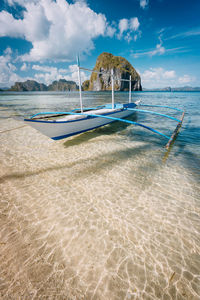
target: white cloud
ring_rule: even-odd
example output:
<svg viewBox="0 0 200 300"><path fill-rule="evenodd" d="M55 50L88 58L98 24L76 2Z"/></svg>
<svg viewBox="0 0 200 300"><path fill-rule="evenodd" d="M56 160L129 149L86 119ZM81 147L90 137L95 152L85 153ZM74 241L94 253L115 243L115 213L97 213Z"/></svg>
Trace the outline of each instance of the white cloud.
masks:
<svg viewBox="0 0 200 300"><path fill-rule="evenodd" d="M138 30L140 24L137 17L133 17L135 18L131 18L129 22L130 26L129 24L131 30L136 31Z"/></svg>
<svg viewBox="0 0 200 300"><path fill-rule="evenodd" d="M199 36L200 34L200 28L198 27L196 28L194 28L188 31L183 32L179 33L165 39L167 40L171 39L184 38L195 36Z"/></svg>
<svg viewBox="0 0 200 300"><path fill-rule="evenodd" d="M181 77L178 79L178 80L180 84L187 84L192 82L195 81L196 78L194 77L188 76L190 75L185 75Z"/></svg>
<svg viewBox="0 0 200 300"><path fill-rule="evenodd" d="M146 50L146 51L141 50L141 51L139 50L132 52L135 59L136 58L144 56L150 56L166 54L183 53L187 52L190 50L183 48L185 47L170 48L166 48L158 44L155 49Z"/></svg>
<svg viewBox="0 0 200 300"><path fill-rule="evenodd" d="M68 80L72 80L76 82L77 84L78 82L78 74L77 65L70 65L68 69L69 74L65 76L65 79ZM85 80L89 79L91 74L89 73L86 74L86 73L82 71L80 72L81 78L81 82L85 81Z"/></svg>
<svg viewBox="0 0 200 300"><path fill-rule="evenodd" d="M31 1L29 0L7 0L7 1L10 6L14 6L16 3L20 5L21 6L25 6L23 5L27 3ZM36 3L40 0L31 0L32 2Z"/></svg>
<svg viewBox="0 0 200 300"><path fill-rule="evenodd" d="M17 74L17 69L15 65L13 63L13 55L12 50L8 47L4 52L2 56L0 56L0 87L8 87L8 88L15 84L15 82L20 81L25 81L28 79L34 79L29 76L30 77L22 77ZM25 71L28 67L25 63L21 66L20 70Z"/></svg>
<svg viewBox="0 0 200 300"><path fill-rule="evenodd" d="M55 67L44 66L38 65L33 65L32 68L34 70L45 72L50 72L51 73L57 71L57 68Z"/></svg>
<svg viewBox="0 0 200 300"><path fill-rule="evenodd" d="M162 34L160 34L158 38L160 42L161 43L157 44L155 49L149 53L151 57L152 56L157 55L157 54L160 55L164 54L166 52L165 47L162 46L163 43L161 38Z"/></svg>
<svg viewBox="0 0 200 300"><path fill-rule="evenodd" d="M164 71L163 76L164 78L169 79L177 77L176 76L175 71L173 70L169 71Z"/></svg>
<svg viewBox="0 0 200 300"><path fill-rule="evenodd" d="M50 84L51 83L55 80L63 79L75 81L77 84L78 82L78 72L77 65L71 65L66 69L58 69L57 67L53 67L37 65L33 65L32 69L40 72L36 73L34 77L36 81L42 82L46 84ZM86 75L86 73L82 71L81 72L81 80L82 82L89 78L90 74Z"/></svg>
<svg viewBox="0 0 200 300"><path fill-rule="evenodd" d="M9 47L5 49L4 54L9 56L9 58L12 53L12 51L10 47Z"/></svg>
<svg viewBox="0 0 200 300"><path fill-rule="evenodd" d="M27 69L28 68L26 63L23 63L23 64L20 69L22 71L26 71Z"/></svg>
<svg viewBox="0 0 200 300"><path fill-rule="evenodd" d="M156 46L156 50L155 48L154 50L149 52L149 55L151 56L158 55L156 54L160 55L164 54L166 50L165 49L162 45L163 44L157 44Z"/></svg>
<svg viewBox="0 0 200 300"><path fill-rule="evenodd" d="M157 44L155 49L151 50L143 51L139 51L134 53L134 57L136 58L140 56L149 55L147 56L161 55L167 52L166 51L166 50L164 46L162 46L163 43L161 37L161 33L158 38L160 42L161 43ZM168 51L170 50L169 48Z"/></svg>
<svg viewBox="0 0 200 300"><path fill-rule="evenodd" d="M106 36L111 37L109 38L113 37L116 31L116 28L114 27L114 23L113 26L107 25L106 30Z"/></svg>
<svg viewBox="0 0 200 300"><path fill-rule="evenodd" d="M12 64L12 52L10 48L8 48L4 51L4 55L0 56L0 87L9 87L17 81L21 80L21 78L15 73L16 69L15 65Z"/></svg>
<svg viewBox="0 0 200 300"><path fill-rule="evenodd" d="M75 57L76 53L87 53L94 48L93 40L99 36L113 36L115 32L113 26L109 25L104 14L98 14L89 8L85 2L77 2L70 4L65 0L59 0L55 1L51 0L34 0L27 1L23 0L9 0L12 5L15 1L25 8L23 19L15 19L12 15L5 11L0 11L0 36L6 36L23 38L32 43L32 48L29 54L25 55L21 58L25 61L42 61L48 59L56 61L72 61Z"/></svg>
<svg viewBox="0 0 200 300"><path fill-rule="evenodd" d="M119 39L121 37L124 32L128 30L129 26L129 20L124 18L125 19L121 19L119 22L119 25L118 25L120 33L119 31Z"/></svg>
<svg viewBox="0 0 200 300"><path fill-rule="evenodd" d="M185 75L179 78L175 71L176 70L164 70L166 69L159 67L161 68L150 68L149 70L145 70L142 74L141 72L142 86L146 88L159 88L171 86L171 87L175 87L182 86L189 83L193 85L195 82L196 78L188 75Z"/></svg>
<svg viewBox="0 0 200 300"><path fill-rule="evenodd" d="M144 9L148 6L149 0L140 0L140 7Z"/></svg>
<svg viewBox="0 0 200 300"><path fill-rule="evenodd" d="M195 78L188 75L184 75L183 77L178 77L175 70L168 70L161 68L151 68L142 72L137 71L141 76L142 82L142 86L148 88L155 88L171 86L172 87L178 86L182 86L188 83L193 83L195 80ZM43 65L36 65L36 64L32 66L32 69L36 71L36 73L33 78L38 81L47 84L51 84L55 80L63 79L75 81L78 85L78 74L77 65L73 64L68 66L68 68L64 69ZM81 71L81 80L82 82L89 78L90 74L85 72Z"/></svg>
<svg viewBox="0 0 200 300"><path fill-rule="evenodd" d="M142 84L144 87L153 88L159 87L174 86L174 84L176 81L176 72L173 70L165 70L162 68L151 68L148 70L146 70L141 74Z"/></svg>
<svg viewBox="0 0 200 300"><path fill-rule="evenodd" d="M0 14L0 37L6 36L20 38L24 38L24 34L23 21L19 19L18 20L13 18L13 16L9 13L5 11L1 11Z"/></svg>
<svg viewBox="0 0 200 300"><path fill-rule="evenodd" d="M117 36L118 39L121 39L122 37L129 42L133 39L136 41L139 35L141 35L141 31L140 33L139 28L140 24L139 21L137 17L136 17L129 19L125 19L125 18L120 20L118 26L119 32ZM137 31L137 35L136 33Z"/></svg>

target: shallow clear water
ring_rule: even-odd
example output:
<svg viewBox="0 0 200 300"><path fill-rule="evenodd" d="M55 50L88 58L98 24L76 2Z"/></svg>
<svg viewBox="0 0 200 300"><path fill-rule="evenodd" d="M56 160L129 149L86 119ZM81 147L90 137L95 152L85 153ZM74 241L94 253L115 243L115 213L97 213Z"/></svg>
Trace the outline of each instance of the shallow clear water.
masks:
<svg viewBox="0 0 200 300"><path fill-rule="evenodd" d="M194 160L198 169L199 166L199 161L198 161L200 141L200 112L199 108L200 102L200 92L174 92L170 93L162 92L137 92L132 94L132 101L141 100L141 104L165 105L186 110L185 111L185 117L181 131L171 152L173 157L180 158L187 160ZM43 93L32 92L34 93L0 93L0 109L7 109L7 115L12 114L27 116L43 111L66 111L79 107L79 93ZM165 145L166 140L141 128L132 126L127 126L123 124L119 124L115 125L111 125L106 132L121 129L127 128L126 132L122 134L126 134L128 140L142 140L147 142L150 147L156 147L158 150L160 146ZM176 122L172 121L168 119L153 115L149 115L142 113L138 113L132 118L138 122L142 123L158 130L170 136L175 128ZM84 107L93 107L111 102L111 92L84 92L83 97ZM180 117L181 113L165 108L159 108L141 107L141 109L147 109L168 114L175 117ZM128 99L128 93L116 92L115 95L115 99L116 103L126 103Z"/></svg>
<svg viewBox="0 0 200 300"><path fill-rule="evenodd" d="M116 123L67 139L56 142L43 136L30 127L21 128L21 123L9 118L14 115L28 115L43 111L62 111L79 107L79 93L42 93L0 94L0 164L0 189L1 193L0 210L1 215L0 224L0 279L0 295L5 299L37 299L41 297L60 299L138 299L200 299L200 209L199 184L200 120L199 115L200 93L158 93L138 92L133 94L133 102L141 98L142 104L167 105L184 109L186 112L182 128L169 153L164 147L167 141L163 138L141 128L120 123ZM173 132L176 122L151 115L137 113L131 118L169 135ZM108 103L111 97L110 93L92 93L83 93L85 106L90 107ZM115 93L116 101L127 102L128 93ZM167 109L149 109L177 116L181 114Z"/></svg>

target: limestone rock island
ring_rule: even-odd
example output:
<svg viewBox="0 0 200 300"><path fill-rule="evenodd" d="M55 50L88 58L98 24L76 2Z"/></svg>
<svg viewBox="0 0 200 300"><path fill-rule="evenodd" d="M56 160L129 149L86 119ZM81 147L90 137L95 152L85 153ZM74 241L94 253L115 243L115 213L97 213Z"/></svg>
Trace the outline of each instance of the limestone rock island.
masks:
<svg viewBox="0 0 200 300"><path fill-rule="evenodd" d="M103 74L92 73L89 81L83 83L83 88L86 90L96 91L100 91L111 90L111 76L108 75L111 73L111 69L113 69L114 77L121 79L128 79L131 74L132 84L131 89L134 91L141 91L142 89L140 76L129 62L124 58L119 56L115 56L110 53L103 52L97 59L96 64L93 71L104 72L109 74ZM129 82L117 80L115 82L114 89L118 91L129 91Z"/></svg>

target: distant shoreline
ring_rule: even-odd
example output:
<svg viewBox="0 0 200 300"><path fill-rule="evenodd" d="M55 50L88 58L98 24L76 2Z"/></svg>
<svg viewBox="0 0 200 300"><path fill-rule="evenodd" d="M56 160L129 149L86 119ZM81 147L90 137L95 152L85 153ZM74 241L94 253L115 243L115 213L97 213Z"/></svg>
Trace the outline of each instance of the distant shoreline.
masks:
<svg viewBox="0 0 200 300"><path fill-rule="evenodd" d="M40 92L48 92L46 93L53 92L61 92L65 93L70 92L78 92L79 88L75 81L68 81L64 79L60 79L59 81L53 81L50 85L46 85L33 80L28 80L24 82L17 82L10 88L5 86L1 88L0 87L0 92ZM144 92L200 92L200 87L196 86L196 87L187 86L177 87L166 86L168 87L158 88L146 88L144 87L140 89L136 89L132 88L133 93L134 92L138 91L139 92L143 91ZM87 92L95 92L95 91L94 89L90 89L86 88L82 85L82 91ZM98 90L97 88L96 92L109 92L112 90L108 89L102 89ZM129 91L126 89L117 89L119 90L115 90L115 92L124 92Z"/></svg>
<svg viewBox="0 0 200 300"><path fill-rule="evenodd" d="M29 94L33 93L34 94L59 94L74 93L78 93L78 91L16 91L4 90L0 90L0 94L22 94L20 93L27 94L25 93ZM148 90L146 89L142 91L131 91L134 93L151 93L149 92L155 93L153 92L160 93L171 93L188 92L200 92L200 88L197 90L174 90L170 91L162 90ZM84 93L102 93L100 92L108 93L112 91L107 91L101 90L103 91L81 91ZM115 93L129 93L126 91L115 91Z"/></svg>

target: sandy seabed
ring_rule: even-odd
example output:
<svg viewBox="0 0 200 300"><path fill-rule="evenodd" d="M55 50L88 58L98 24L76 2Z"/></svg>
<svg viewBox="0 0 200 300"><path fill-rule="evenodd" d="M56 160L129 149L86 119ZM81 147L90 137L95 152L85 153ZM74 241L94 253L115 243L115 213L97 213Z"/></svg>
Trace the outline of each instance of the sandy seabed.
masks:
<svg viewBox="0 0 200 300"><path fill-rule="evenodd" d="M0 120L0 256L0 299L64 299L68 300L91 299L161 299L165 300L200 299L200 206L198 186L190 171L177 164L158 162L158 153L149 150L148 144L130 141L124 134L107 134L106 129L99 129L99 134L95 131L66 140L56 142L49 139L27 126L23 127L21 122L9 118Z"/></svg>

